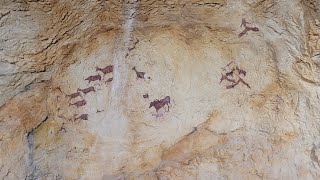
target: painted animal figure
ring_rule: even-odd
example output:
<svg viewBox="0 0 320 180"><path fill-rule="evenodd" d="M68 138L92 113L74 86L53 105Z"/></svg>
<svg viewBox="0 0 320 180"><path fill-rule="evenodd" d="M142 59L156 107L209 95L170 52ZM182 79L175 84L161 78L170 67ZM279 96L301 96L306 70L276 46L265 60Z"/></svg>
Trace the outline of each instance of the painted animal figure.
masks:
<svg viewBox="0 0 320 180"><path fill-rule="evenodd" d="M113 65L109 65L104 68L102 68L96 67L96 71L101 71L105 76L105 74L113 72L113 67L114 69Z"/></svg>
<svg viewBox="0 0 320 180"><path fill-rule="evenodd" d="M169 103L171 106L170 100L170 96L166 96L166 97L160 100L157 100L157 99L150 103L150 104L149 108L153 107L151 106L155 107L157 113L159 112L157 111L166 105L168 106L168 112L169 110Z"/></svg>
<svg viewBox="0 0 320 180"><path fill-rule="evenodd" d="M225 80L230 81L228 82L237 83L232 79L228 78L228 76L227 75L223 75L221 72L221 76L222 76L220 79L220 83L219 83L220 85L222 81Z"/></svg>
<svg viewBox="0 0 320 180"><path fill-rule="evenodd" d="M82 114L78 117L74 119L76 120L79 119L84 120L88 120L88 114Z"/></svg>
<svg viewBox="0 0 320 180"><path fill-rule="evenodd" d="M81 106L82 106L86 105L86 101L85 100L81 100L81 101L76 102L72 104L70 103L69 107L70 106L75 105L77 108Z"/></svg>
<svg viewBox="0 0 320 180"><path fill-rule="evenodd" d="M94 87L92 86L89 87L84 89L77 88L79 89L77 89L78 93L79 91L85 94L85 95L91 92L96 92Z"/></svg>
<svg viewBox="0 0 320 180"><path fill-rule="evenodd" d="M113 81L113 78L112 77L110 78L105 82L108 83L109 83Z"/></svg>
<svg viewBox="0 0 320 180"><path fill-rule="evenodd" d="M248 33L247 32L251 30L252 31L258 31L260 30L256 27L246 27L238 36L239 38L244 35Z"/></svg>
<svg viewBox="0 0 320 180"><path fill-rule="evenodd" d="M68 97L70 97L70 99L77 98L75 97L81 96L80 92L75 92L77 93L73 93L69 95L65 95Z"/></svg>
<svg viewBox="0 0 320 180"><path fill-rule="evenodd" d="M247 22L245 18L242 18L242 21L240 27L244 26L245 28L238 36L239 38L244 35L247 34L248 31L258 31L260 30L256 27L249 27L246 25L251 23Z"/></svg>
<svg viewBox="0 0 320 180"><path fill-rule="evenodd" d="M256 27L248 27L251 31L255 31L256 32L260 30Z"/></svg>
<svg viewBox="0 0 320 180"><path fill-rule="evenodd" d="M84 80L88 80L90 84L91 81L97 81L97 80L101 81L101 76L99 75L93 75L95 76L90 76Z"/></svg>
<svg viewBox="0 0 320 180"><path fill-rule="evenodd" d="M238 35L239 38L244 35L248 33L247 32L250 30L247 28L246 28Z"/></svg>
<svg viewBox="0 0 320 180"><path fill-rule="evenodd" d="M247 27L246 25L251 23L247 22L245 18L242 18L241 26L239 26L242 27L242 26Z"/></svg>
<svg viewBox="0 0 320 180"><path fill-rule="evenodd" d="M145 72L141 72L137 71L135 66L131 69L134 70L136 72L137 78L137 79L142 78L140 79L145 79L144 74L145 76Z"/></svg>

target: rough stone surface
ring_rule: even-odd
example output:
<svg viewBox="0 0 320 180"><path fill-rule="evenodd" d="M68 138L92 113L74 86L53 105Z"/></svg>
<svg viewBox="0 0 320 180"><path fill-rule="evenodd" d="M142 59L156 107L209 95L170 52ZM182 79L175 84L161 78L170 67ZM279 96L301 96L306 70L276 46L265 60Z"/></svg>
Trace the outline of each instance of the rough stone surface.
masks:
<svg viewBox="0 0 320 180"><path fill-rule="evenodd" d="M320 179L320 97L320 3L316 0L160 0L152 0L1 0L0 8L0 179L200 179ZM224 79L219 85L221 75L230 71L237 66L247 73L234 73L232 79L242 78L245 83L241 82L232 88L225 88L233 84ZM149 108L150 102L170 95L170 110L166 104L157 114L155 107ZM238 38L244 28L240 26L243 17L250 27L258 27L259 31L250 31ZM67 95L92 86L94 91L71 98ZM104 74L95 69L113 65L113 72ZM89 82L86 78L100 74L101 80Z"/></svg>

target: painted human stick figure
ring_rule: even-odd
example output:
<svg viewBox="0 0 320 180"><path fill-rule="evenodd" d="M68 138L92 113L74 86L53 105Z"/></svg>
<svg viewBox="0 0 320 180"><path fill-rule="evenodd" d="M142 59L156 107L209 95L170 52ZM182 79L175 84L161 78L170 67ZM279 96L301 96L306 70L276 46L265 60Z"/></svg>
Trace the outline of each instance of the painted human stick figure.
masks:
<svg viewBox="0 0 320 180"><path fill-rule="evenodd" d="M235 80L229 78L228 76L221 73L221 76L219 84L222 84L220 83L224 80L230 81L228 82L236 83Z"/></svg>
<svg viewBox="0 0 320 180"><path fill-rule="evenodd" d="M251 89L250 85L243 80L243 79L239 77L238 81L236 83L226 86L226 89L229 89L233 88L241 82L242 83L247 86L247 87Z"/></svg>
<svg viewBox="0 0 320 180"><path fill-rule="evenodd" d="M61 126L59 131L61 132L62 131L67 132L65 126L65 122L63 122Z"/></svg>
<svg viewBox="0 0 320 180"><path fill-rule="evenodd" d="M145 72L141 72L137 71L135 66L131 69L134 70L136 73L137 79L142 78L140 79L145 79L144 75L145 77Z"/></svg>
<svg viewBox="0 0 320 180"><path fill-rule="evenodd" d="M169 110L169 106L170 108L169 103L171 106L170 100L170 96L166 96L166 97L160 100L157 99L150 103L150 104L149 108L154 107L155 107L157 114L158 112L158 110L162 108L166 105L168 106L168 112Z"/></svg>
<svg viewBox="0 0 320 180"><path fill-rule="evenodd" d="M95 76L90 76L85 79L86 80L90 81L89 82L89 83L93 81L97 81L97 80L101 81L101 76L99 75L93 75Z"/></svg>
<svg viewBox="0 0 320 180"><path fill-rule="evenodd" d="M82 101L78 101L72 104L70 103L69 107L70 106L72 106L73 105L77 107L77 108L81 106L83 106L87 104L85 100L80 100Z"/></svg>
<svg viewBox="0 0 320 180"><path fill-rule="evenodd" d="M234 71L236 69L232 69L231 71L226 73L227 78L229 76L233 77Z"/></svg>
<svg viewBox="0 0 320 180"><path fill-rule="evenodd" d="M235 67L233 67L231 71L224 74L221 73L220 83L219 83L220 85L222 81L227 80L227 81L233 83L226 86L226 89L231 89L238 85L240 83L244 84L245 85L249 88L251 88L249 84L242 79L241 76L245 77L246 75L246 71L242 69L240 69L236 64ZM231 64L229 63L227 66L228 66ZM226 71L224 67L223 69L225 71ZM230 66L229 68L231 69Z"/></svg>
<svg viewBox="0 0 320 180"><path fill-rule="evenodd" d="M78 88L77 91L80 92L84 93L85 95L91 92L96 92L94 87L92 86L89 87L84 89L82 89Z"/></svg>
<svg viewBox="0 0 320 180"><path fill-rule="evenodd" d="M239 77L238 83L239 82L240 82L247 86L247 87L251 89L250 85L243 80L243 79Z"/></svg>

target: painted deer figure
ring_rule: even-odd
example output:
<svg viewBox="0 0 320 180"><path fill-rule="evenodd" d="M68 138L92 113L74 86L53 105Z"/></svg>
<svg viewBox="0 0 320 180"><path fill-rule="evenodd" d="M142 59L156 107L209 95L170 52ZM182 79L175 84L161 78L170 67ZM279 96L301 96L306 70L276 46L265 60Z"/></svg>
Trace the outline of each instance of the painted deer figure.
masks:
<svg viewBox="0 0 320 180"><path fill-rule="evenodd" d="M65 95L71 99L75 98L79 96L81 96L80 92L75 92L77 93L73 93L69 95Z"/></svg>
<svg viewBox="0 0 320 180"><path fill-rule="evenodd" d="M96 71L99 71L103 73L104 75L109 73L113 72L113 67L114 69L113 65L109 65L103 68L96 67Z"/></svg>
<svg viewBox="0 0 320 180"><path fill-rule="evenodd" d="M168 106L168 112L169 110L169 106L170 108L169 103L171 106L170 100L170 96L166 96L166 97L160 100L157 100L157 99L150 103L150 104L149 108L153 107L151 106L155 107L157 113L159 112L157 111L166 105Z"/></svg>
<svg viewBox="0 0 320 180"><path fill-rule="evenodd" d="M131 69L134 70L136 72L137 78L137 79L142 78L140 79L145 79L144 74L145 76L145 72L141 72L137 71L135 66Z"/></svg>
<svg viewBox="0 0 320 180"><path fill-rule="evenodd" d="M94 87L92 86L89 87L84 89L82 89L78 88L77 91L80 92L84 93L85 95L91 92L96 92Z"/></svg>
<svg viewBox="0 0 320 180"><path fill-rule="evenodd" d="M92 81L97 81L97 80L101 81L101 76L99 75L93 75L95 76L90 76L85 79L86 80L90 81L88 82L90 83Z"/></svg>
<svg viewBox="0 0 320 180"><path fill-rule="evenodd" d="M76 102L72 104L70 103L69 107L70 106L75 105L77 108L81 106L82 106L86 105L86 101L85 100L81 100L81 101Z"/></svg>

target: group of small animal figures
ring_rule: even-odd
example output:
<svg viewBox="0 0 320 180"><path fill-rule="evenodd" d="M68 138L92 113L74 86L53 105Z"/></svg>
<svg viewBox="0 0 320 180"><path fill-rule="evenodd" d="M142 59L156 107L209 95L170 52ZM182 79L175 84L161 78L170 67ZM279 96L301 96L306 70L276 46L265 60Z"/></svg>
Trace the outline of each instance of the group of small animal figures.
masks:
<svg viewBox="0 0 320 180"><path fill-rule="evenodd" d="M170 96L167 96L162 99L158 100L158 99L153 100L155 101L150 102L149 108L154 107L156 110L157 115L156 113L155 115L156 117L160 117L161 115L157 112L160 110L158 109L164 108L165 105L167 105L168 109L169 112L169 108L170 106L168 105L171 105L170 100ZM140 72L136 69L135 65L132 69L134 72L135 70L136 76L137 81L139 79L145 79L145 72ZM149 99L149 94L147 93L143 95L143 98L148 99ZM148 79L151 79L149 76Z"/></svg>
<svg viewBox="0 0 320 180"><path fill-rule="evenodd" d="M90 86L88 87L83 89L79 88L78 87L77 92L71 94L66 96L70 98L69 100L76 99L74 98L81 97L82 99L82 100L74 102L75 103L70 103L69 106L75 106L78 108L82 106L85 106L87 103L83 96L91 92L96 92L94 86ZM109 65L103 68L96 67L96 72L102 72L103 74L103 79L100 74L95 75L87 77L85 80L87 80L90 85L91 82L98 81L102 81L106 74L114 72L113 71L113 65ZM75 117L75 120L79 119L82 120L88 120L88 114L82 114L77 117ZM105 83L110 83L113 79L112 77L106 80Z"/></svg>
<svg viewBox="0 0 320 180"><path fill-rule="evenodd" d="M248 33L250 31L255 31L256 32L260 30L256 27L250 27L246 25L251 23L247 22L245 18L242 18L242 22L240 27L244 26L245 28L238 36L239 38L244 35Z"/></svg>
<svg viewBox="0 0 320 180"><path fill-rule="evenodd" d="M228 85L226 85L226 89L231 89L238 85L240 83L244 84L245 85L249 88L251 88L249 84L243 80L243 76L244 78L246 75L246 71L242 69L240 69L237 65L236 66L232 60L228 65L224 68L222 68L225 73L226 74L221 73L220 84L224 81L226 81L230 84ZM232 69L228 71L225 68ZM233 64L235 66L231 67L229 67Z"/></svg>
<svg viewBox="0 0 320 180"><path fill-rule="evenodd" d="M221 73L220 85L224 80L232 84L226 85L226 89L232 89L240 83L245 84L248 88L252 87L242 79L246 76L246 71L240 69L237 65L231 68L230 69L230 65L234 62L232 61L226 66L231 70L227 71L224 67L225 74ZM70 100L78 97L82 97L82 100L72 103L68 106L76 106L77 108L86 105L87 103L83 96L91 92L96 92L94 86L91 86L83 89L77 88L77 92L67 95L70 99ZM113 73L113 65L109 65L103 68L96 67L96 72L100 72L103 73L103 77L99 74L90 76L85 79L89 83L96 81L102 81L107 73ZM159 109L164 108L166 104L169 112L169 105L171 105L170 100L170 96L167 96L160 100L156 99L150 103L149 108L154 107L158 115ZM238 35L239 38L244 35L251 31L259 31L258 27L250 27L246 25L250 23L243 17L240 27L244 26L245 29ZM146 79L145 74L147 73L138 71L135 66L131 69L136 72L136 79ZM75 118L75 120L79 119L84 120L88 120L88 114L82 114ZM106 80L105 83L110 83L114 79L111 77ZM149 99L149 95L147 93L142 96L146 99ZM149 76L148 79L152 79Z"/></svg>

